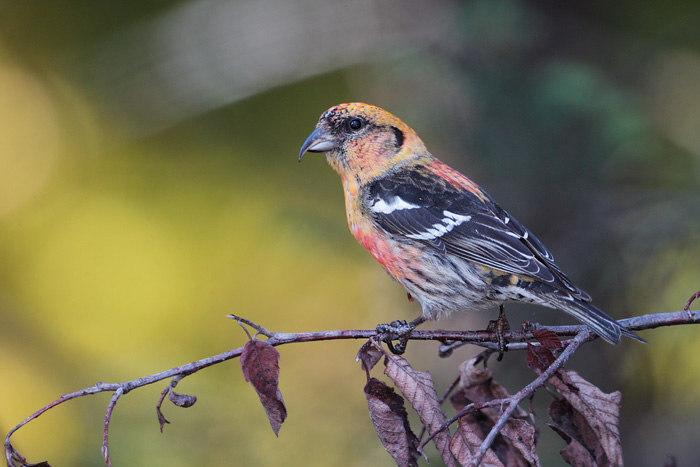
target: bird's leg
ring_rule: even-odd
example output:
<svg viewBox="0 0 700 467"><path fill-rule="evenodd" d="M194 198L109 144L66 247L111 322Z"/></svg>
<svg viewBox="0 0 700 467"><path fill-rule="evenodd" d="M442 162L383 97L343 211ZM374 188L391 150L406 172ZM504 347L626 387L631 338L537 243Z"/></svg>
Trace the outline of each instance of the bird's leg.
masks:
<svg viewBox="0 0 700 467"><path fill-rule="evenodd" d="M504 304L499 304L499 315L497 319L489 322L487 329L488 330L496 333L497 339L497 345L499 353L496 361L501 361L506 350L507 352L507 346L508 342L504 333L510 330L509 324L504 312Z"/></svg>
<svg viewBox="0 0 700 467"><path fill-rule="evenodd" d="M411 333L414 329L426 320L421 316L408 323L404 320L397 320L387 324L379 324L376 329L377 333L381 336L382 341L386 343L390 351L394 354L400 355L404 353ZM393 343L394 339L399 341L395 346Z"/></svg>

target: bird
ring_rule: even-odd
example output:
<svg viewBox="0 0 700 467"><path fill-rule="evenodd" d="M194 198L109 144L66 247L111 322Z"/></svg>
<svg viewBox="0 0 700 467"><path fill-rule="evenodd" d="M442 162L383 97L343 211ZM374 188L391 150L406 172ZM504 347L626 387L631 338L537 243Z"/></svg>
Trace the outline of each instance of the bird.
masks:
<svg viewBox="0 0 700 467"><path fill-rule="evenodd" d="M307 153L324 153L329 164L340 176L343 187L348 225L355 238L408 293L409 300L414 299L421 303L422 315L415 323L443 318L453 312L488 309L509 302L533 303L565 312L587 326L596 334L611 344L619 343L622 335L642 340L592 303L589 295L574 284L555 263L553 256L541 241L493 200L485 191L469 178L433 156L413 129L397 117L380 107L360 102L337 104L322 114L315 128L301 146L298 161Z"/></svg>

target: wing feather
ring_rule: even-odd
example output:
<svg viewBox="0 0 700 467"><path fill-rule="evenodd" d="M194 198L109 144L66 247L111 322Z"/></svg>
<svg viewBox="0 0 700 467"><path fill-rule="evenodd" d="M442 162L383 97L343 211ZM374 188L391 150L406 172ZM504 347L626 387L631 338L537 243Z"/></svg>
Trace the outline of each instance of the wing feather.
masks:
<svg viewBox="0 0 700 467"><path fill-rule="evenodd" d="M372 184L367 193L367 204L373 220L389 234L407 237L423 242L430 247L494 269L544 282L573 294L577 299L591 300L587 294L575 286L557 266L551 253L532 233L500 207L483 191L478 194L447 184L441 184L417 169L401 171Z"/></svg>

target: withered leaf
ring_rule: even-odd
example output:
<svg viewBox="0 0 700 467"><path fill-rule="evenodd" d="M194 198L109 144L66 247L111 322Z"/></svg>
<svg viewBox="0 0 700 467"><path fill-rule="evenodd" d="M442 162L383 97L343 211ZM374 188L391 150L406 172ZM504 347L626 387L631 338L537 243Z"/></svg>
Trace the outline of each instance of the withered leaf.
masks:
<svg viewBox="0 0 700 467"><path fill-rule="evenodd" d="M388 355L385 361L386 367L384 372L394 383L418 414L428 433L432 435L446 423L446 417L442 410L438 401L438 397L434 387L431 375L427 372L420 372L413 369L405 359L397 355ZM450 436L448 430L444 430L434 436L433 441L444 462L448 466L456 466L456 462L450 450Z"/></svg>
<svg viewBox="0 0 700 467"><path fill-rule="evenodd" d="M559 452L565 462L575 467L596 467L596 463L592 456L584 446L574 439L570 438L567 434L562 431L555 425L550 425L550 427L564 439L568 443L566 447ZM551 407L550 408L550 417L552 416Z"/></svg>
<svg viewBox="0 0 700 467"><path fill-rule="evenodd" d="M418 449L419 441L410 428L403 398L383 382L371 377L364 389L368 404L370 416L377 434L386 451L393 457L399 467L413 467L418 465L417 460L420 455Z"/></svg>
<svg viewBox="0 0 700 467"><path fill-rule="evenodd" d="M174 404L179 407L187 408L192 406L197 401L197 397L185 394L176 393L175 391L171 389L168 395L169 400Z"/></svg>
<svg viewBox="0 0 700 467"><path fill-rule="evenodd" d="M560 451L563 460L570 465L576 467L597 467L597 464L589 452L579 443L575 440L572 440L564 449Z"/></svg>
<svg viewBox="0 0 700 467"><path fill-rule="evenodd" d="M551 330L547 329L538 329L532 331L532 335L541 344L545 347L551 350L558 350L563 347L560 339L558 335Z"/></svg>
<svg viewBox="0 0 700 467"><path fill-rule="evenodd" d="M288 415L279 387L279 362L280 354L274 347L263 341L256 339L251 339L245 345L240 358L241 365L245 380L251 383L255 389L266 412L274 433L278 435L281 425Z"/></svg>
<svg viewBox="0 0 700 467"><path fill-rule="evenodd" d="M539 437L539 431L530 420L515 418L514 414L499 433L509 441L514 449L509 449L509 453L517 454L516 459L519 460L508 461L506 465L520 465L520 461L525 461L522 465L533 466L538 466L540 465L538 456L536 452L536 447Z"/></svg>
<svg viewBox="0 0 700 467"><path fill-rule="evenodd" d="M474 455L479 449L483 441L484 434L477 434L474 429L478 424L474 415L470 414L463 417L458 420L458 429L452 438L450 445L450 449L460 465L467 465L474 459ZM505 465L501 462L492 449L488 449L480 464L481 467L505 467Z"/></svg>
<svg viewBox="0 0 700 467"><path fill-rule="evenodd" d="M362 369L369 374L372 369L379 361L384 354L373 344L372 340L369 340L363 344L359 350L357 355L356 360L361 362Z"/></svg>
<svg viewBox="0 0 700 467"><path fill-rule="evenodd" d="M503 464L510 466L539 466L539 460L536 451L536 446L539 434L533 423L530 415L524 410L518 407L508 420L492 445L492 450L498 457ZM500 399L506 399L510 396L503 386L493 379L493 374L491 370L477 367L477 357L464 362L460 366L460 379L459 390L451 397L451 401L456 410L460 411L470 403L482 403ZM487 407L477 412L462 417L465 426L460 426L460 431L468 427L482 439L486 436L501 415L501 407Z"/></svg>
<svg viewBox="0 0 700 467"><path fill-rule="evenodd" d="M622 450L618 426L621 395L619 391L611 393L605 393L573 371L560 371L548 381L564 399L552 402L549 411L550 417L560 431L565 433L568 437L577 442L590 453L595 464L601 466L612 466L623 465ZM571 459L579 459L580 457L572 454ZM571 448L571 453L575 452L575 448ZM583 463L574 465L587 465Z"/></svg>
<svg viewBox="0 0 700 467"><path fill-rule="evenodd" d="M536 346L528 343L528 348L526 356L526 362L527 366L538 374L546 370L556 359L556 358L549 349L543 346Z"/></svg>

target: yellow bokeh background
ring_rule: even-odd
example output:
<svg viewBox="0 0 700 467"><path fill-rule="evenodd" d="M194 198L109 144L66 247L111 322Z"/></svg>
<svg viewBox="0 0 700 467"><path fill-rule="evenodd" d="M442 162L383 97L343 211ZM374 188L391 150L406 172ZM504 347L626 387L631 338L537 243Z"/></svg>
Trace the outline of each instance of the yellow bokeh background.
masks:
<svg viewBox="0 0 700 467"><path fill-rule="evenodd" d="M131 380L242 346L248 337L226 314L236 314L279 332L374 328L379 323L416 317L420 310L353 239L346 226L340 182L321 156L310 154L297 164L298 148L326 107L345 101L369 101L388 108L414 127L436 155L470 175L551 248L560 266L615 318L680 309L700 285L700 112L698 31L684 19L698 14L690 5L536 6L524 1L419 4L369 0L233 2L193 0L90 5L64 0L40 5L20 2L0 6L0 428L3 433L58 396L95 384ZM154 406L167 380L126 394L117 403L109 432L113 465L183 466L274 465L393 465L373 432L362 390L366 378L354 359L361 342L335 341L281 346L280 386L289 414L276 439L252 386L245 382L236 359L184 378L176 390L199 397L193 408L179 409L166 401L163 411L171 423L160 434ZM673 452L683 466L699 463L694 434L700 417L699 330L688 325L643 332L647 346L627 340L615 347L597 341L578 352L570 365L605 391L623 391L622 438L628 465L659 465ZM47 460L54 466L99 466L103 419L110 393L67 401L14 434L12 444L32 462ZM479 351L467 346L447 360L436 357L436 343L411 343L407 357L419 370L431 370L440 394L454 378L459 363ZM520 354L512 353L493 367L497 379L513 393L533 379ZM536 307L507 306L513 327L524 320L569 323L568 318ZM542 465L556 465L563 443L542 424ZM483 328L495 312L457 316L431 327ZM537 396L538 415L545 418L547 395Z"/></svg>

